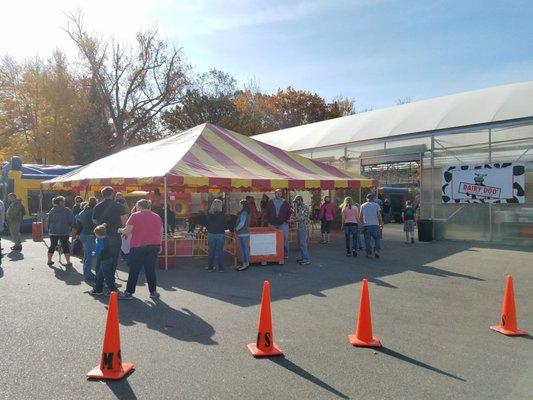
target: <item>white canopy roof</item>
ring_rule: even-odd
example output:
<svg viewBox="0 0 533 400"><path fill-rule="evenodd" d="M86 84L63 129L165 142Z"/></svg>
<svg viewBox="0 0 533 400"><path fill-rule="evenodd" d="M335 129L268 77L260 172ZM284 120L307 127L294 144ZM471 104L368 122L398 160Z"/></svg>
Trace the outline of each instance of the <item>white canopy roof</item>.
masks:
<svg viewBox="0 0 533 400"><path fill-rule="evenodd" d="M456 94L357 114L254 136L256 140L290 151L294 151L339 145L349 143L431 131L519 119L533 116L533 82L524 82Z"/></svg>

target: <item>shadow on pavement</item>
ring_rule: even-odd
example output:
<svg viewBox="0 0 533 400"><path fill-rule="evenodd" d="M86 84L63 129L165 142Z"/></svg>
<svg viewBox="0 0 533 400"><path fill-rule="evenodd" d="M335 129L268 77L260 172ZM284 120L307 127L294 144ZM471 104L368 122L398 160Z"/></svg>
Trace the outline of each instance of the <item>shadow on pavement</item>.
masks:
<svg viewBox="0 0 533 400"><path fill-rule="evenodd" d="M126 377L124 379L117 381L107 381L105 382L116 398L120 400L138 400Z"/></svg>
<svg viewBox="0 0 533 400"><path fill-rule="evenodd" d="M429 370L446 376L463 382L467 382L464 379L452 374L417 360L395 351L389 348L382 347L380 348L374 349L379 352L390 356L398 359Z"/></svg>
<svg viewBox="0 0 533 400"><path fill-rule="evenodd" d="M395 285L386 281L387 276L391 276L408 271L443 278L467 279L474 281L483 281L481 277L427 265L468 249L473 244L465 243L447 243L443 247L437 243L421 244L411 248L393 241L385 244L381 259L368 259L364 257L345 257L342 242L338 236L329 246L312 245L313 258L310 266L300 266L293 260L296 256L296 251L292 251L291 260L284 265L252 266L248 271L236 272L230 270L225 274L207 274L203 268L206 260L190 259L180 260L179 267L165 271L158 271L158 286L165 290L173 290L180 289L196 293L243 307L256 306L260 301L260 290L263 280L270 280L272 301L291 299L306 295L325 297L324 291L334 288L357 283L366 278L370 282L386 288L397 289Z"/></svg>
<svg viewBox="0 0 533 400"><path fill-rule="evenodd" d="M19 261L24 259L24 257L23 253L16 251L11 251L10 253L6 254L6 256L9 260L14 262Z"/></svg>
<svg viewBox="0 0 533 400"><path fill-rule="evenodd" d="M72 266L62 268L54 266L49 266L49 268L53 270L56 278L62 281L68 285L80 285L84 280L83 274L79 272Z"/></svg>
<svg viewBox="0 0 533 400"><path fill-rule="evenodd" d="M269 358L269 360L308 381L320 387L341 398L346 399L350 398L344 394L302 368L291 361L283 357L272 357L274 358Z"/></svg>
<svg viewBox="0 0 533 400"><path fill-rule="evenodd" d="M174 309L160 299L145 302L134 297L132 300L119 300L119 307L120 313L119 318L120 324L126 326L131 326L138 323L145 324L148 329L157 331L175 339L188 342L195 342L204 345L218 345L218 343L212 339L215 333L214 327L199 316L187 308L180 310ZM107 306L109 300L107 296L101 296L94 298Z"/></svg>

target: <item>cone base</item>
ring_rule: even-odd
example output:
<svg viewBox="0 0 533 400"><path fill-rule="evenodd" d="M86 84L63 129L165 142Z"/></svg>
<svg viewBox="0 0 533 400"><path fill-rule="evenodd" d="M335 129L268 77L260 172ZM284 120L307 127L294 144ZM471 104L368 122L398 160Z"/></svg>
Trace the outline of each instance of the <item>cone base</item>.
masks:
<svg viewBox="0 0 533 400"><path fill-rule="evenodd" d="M489 327L493 330L505 335L510 336L519 336L528 335L528 332L524 330L517 329L516 331L512 331L504 328L503 326L499 325Z"/></svg>
<svg viewBox="0 0 533 400"><path fill-rule="evenodd" d="M278 356L282 356L283 354L282 350L275 343L272 345L272 349L268 351L264 351L258 348L256 344L257 343L251 343L247 345L247 346L250 351L254 357L263 357Z"/></svg>
<svg viewBox="0 0 533 400"><path fill-rule="evenodd" d="M381 347L382 345L379 339L373 336L371 341L364 341L357 338L356 334L351 334L349 335L348 336L349 341L353 346L362 347Z"/></svg>
<svg viewBox="0 0 533 400"><path fill-rule="evenodd" d="M100 369L100 365L97 366L88 373L87 374L88 379L102 379L117 380L121 379L126 375L133 371L135 368L132 363L122 363L122 367L120 371L103 371Z"/></svg>

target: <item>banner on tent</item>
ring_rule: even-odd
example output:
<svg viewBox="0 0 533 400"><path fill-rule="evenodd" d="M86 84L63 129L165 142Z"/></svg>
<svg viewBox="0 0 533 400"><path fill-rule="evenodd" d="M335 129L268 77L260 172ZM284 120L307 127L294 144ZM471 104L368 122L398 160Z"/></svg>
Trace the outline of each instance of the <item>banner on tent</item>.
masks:
<svg viewBox="0 0 533 400"><path fill-rule="evenodd" d="M452 166L442 167L442 203L524 203L525 199L525 168L524 164L518 163L497 163L493 164Z"/></svg>

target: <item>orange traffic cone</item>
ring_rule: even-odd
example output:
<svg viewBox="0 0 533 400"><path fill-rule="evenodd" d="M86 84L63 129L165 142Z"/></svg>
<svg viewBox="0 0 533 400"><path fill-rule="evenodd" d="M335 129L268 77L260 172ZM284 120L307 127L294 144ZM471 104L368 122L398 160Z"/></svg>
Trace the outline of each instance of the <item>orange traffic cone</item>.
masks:
<svg viewBox="0 0 533 400"><path fill-rule="evenodd" d="M357 317L356 331L355 334L348 335L348 339L353 346L366 347L381 347L381 343L379 339L373 336L371 318L370 301L368 289L368 283L367 279L363 279L360 300L359 311Z"/></svg>
<svg viewBox="0 0 533 400"><path fill-rule="evenodd" d="M122 378L127 374L134 369L134 365L130 363L122 363L121 355L118 308L118 303L117 292L113 291L110 296L102 354L100 364L88 373L86 377L93 379L108 379L117 380Z"/></svg>
<svg viewBox="0 0 533 400"><path fill-rule="evenodd" d="M501 325L491 326L490 328L505 335L512 336L527 335L528 331L517 329L517 320L515 303L514 296L514 290L513 279L511 275L509 275L506 280L506 284L501 312Z"/></svg>
<svg viewBox="0 0 533 400"><path fill-rule="evenodd" d="M273 335L270 302L270 288L269 281L264 281L263 288L261 306L259 319L259 323L256 343L251 343L247 345L248 348L254 357L263 357L284 355L283 354L282 350L275 344Z"/></svg>

